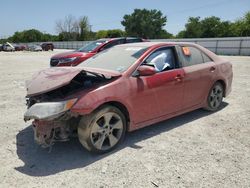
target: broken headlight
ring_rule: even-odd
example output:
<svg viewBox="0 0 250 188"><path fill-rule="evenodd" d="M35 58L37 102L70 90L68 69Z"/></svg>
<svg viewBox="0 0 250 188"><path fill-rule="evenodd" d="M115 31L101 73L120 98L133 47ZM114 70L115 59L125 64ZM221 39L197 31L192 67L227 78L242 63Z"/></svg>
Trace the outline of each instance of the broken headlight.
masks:
<svg viewBox="0 0 250 188"><path fill-rule="evenodd" d="M27 121L31 119L39 119L37 120L46 119L50 119L57 117L61 115L70 109L75 103L77 99L70 99L70 100L58 102L47 102L37 103L33 105L28 109L24 115L24 120Z"/></svg>

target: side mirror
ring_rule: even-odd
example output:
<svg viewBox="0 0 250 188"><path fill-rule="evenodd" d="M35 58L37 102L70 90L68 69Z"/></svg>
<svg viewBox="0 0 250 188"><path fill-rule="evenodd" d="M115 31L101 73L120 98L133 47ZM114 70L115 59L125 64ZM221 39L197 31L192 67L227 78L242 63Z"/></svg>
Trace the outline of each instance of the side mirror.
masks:
<svg viewBox="0 0 250 188"><path fill-rule="evenodd" d="M155 68L150 66L145 65L141 65L137 70L137 74L138 72L137 76L150 76L155 74L156 72Z"/></svg>

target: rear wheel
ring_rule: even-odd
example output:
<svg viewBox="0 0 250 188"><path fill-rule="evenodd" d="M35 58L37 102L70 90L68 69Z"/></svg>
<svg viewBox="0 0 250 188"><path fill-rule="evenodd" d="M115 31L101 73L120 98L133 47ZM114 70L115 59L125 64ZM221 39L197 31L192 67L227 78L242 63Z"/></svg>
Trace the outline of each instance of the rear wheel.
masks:
<svg viewBox="0 0 250 188"><path fill-rule="evenodd" d="M107 152L115 148L123 139L125 134L126 128L126 119L124 115L118 108L111 106L104 106L103 108L84 117L81 120L78 127L78 135L80 143L88 150L91 151L101 153Z"/></svg>
<svg viewBox="0 0 250 188"><path fill-rule="evenodd" d="M217 82L216 82L211 89L208 96L207 101L207 107L205 109L209 111L215 111L219 109L222 103L224 91L224 89L221 83Z"/></svg>

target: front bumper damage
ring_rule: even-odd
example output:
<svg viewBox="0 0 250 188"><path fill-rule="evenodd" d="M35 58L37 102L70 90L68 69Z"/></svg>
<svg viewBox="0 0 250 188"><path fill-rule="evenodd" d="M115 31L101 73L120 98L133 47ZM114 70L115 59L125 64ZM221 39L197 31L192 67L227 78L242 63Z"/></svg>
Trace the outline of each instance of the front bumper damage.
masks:
<svg viewBox="0 0 250 188"><path fill-rule="evenodd" d="M45 119L35 119L32 121L32 125L34 133L34 139L37 144L44 148L47 148L52 146L55 142L59 142L68 141L70 136L74 135L75 125L76 125L78 120L76 115L75 116L69 112L65 112L67 113L62 114L57 117ZM26 118L27 120L27 115Z"/></svg>
<svg viewBox="0 0 250 188"><path fill-rule="evenodd" d="M69 139L69 134L70 130L68 129L66 125L66 121L54 121L38 120L34 120L32 123L32 125L34 133L34 139L38 145L40 145L45 148L50 147L57 141L68 141Z"/></svg>
<svg viewBox="0 0 250 188"><path fill-rule="evenodd" d="M76 100L76 99L60 102L51 102L37 103L33 105L28 109L24 115L24 121L28 121L33 119L32 125L34 132L34 140L40 145L45 148L50 147L55 143L53 142L62 141L68 141L70 135L72 135L74 131L74 127L77 123L77 115L70 112L70 108L72 107Z"/></svg>

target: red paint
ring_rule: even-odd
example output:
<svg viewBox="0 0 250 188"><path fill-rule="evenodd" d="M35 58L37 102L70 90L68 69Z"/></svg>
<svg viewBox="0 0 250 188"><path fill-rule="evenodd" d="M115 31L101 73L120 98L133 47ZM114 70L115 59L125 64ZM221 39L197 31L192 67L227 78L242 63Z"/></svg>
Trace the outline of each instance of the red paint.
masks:
<svg viewBox="0 0 250 188"><path fill-rule="evenodd" d="M124 106L128 111L130 120L129 131L137 129L193 110L206 106L206 102L209 90L215 82L220 81L224 83L225 87L225 96L227 96L231 90L232 78L232 67L231 63L227 62L208 50L195 44L179 43L150 43L146 44L149 48L128 70L121 74L117 72L104 70L92 69L88 69L94 72L101 72L111 76L118 77L114 81L104 84L98 87L76 93L68 98L79 98L76 104L71 108L71 112L82 115L89 114L102 105L111 102L117 102ZM162 72L146 76L132 76L143 61L145 57L157 48L176 45L186 45L198 48L209 56L214 62L205 63L188 67L181 67L177 69ZM69 68L54 69L55 73L52 75L42 71L39 75L34 77L35 83L30 83L32 87L37 88L27 94L32 95L37 93L46 92L46 89L39 89L39 82L51 83L55 87L60 86L68 82L80 71L80 67L76 68L69 67ZM60 74L65 71L67 72L62 75ZM55 81L49 81L50 79Z"/></svg>
<svg viewBox="0 0 250 188"><path fill-rule="evenodd" d="M76 57L76 58L73 62L63 63L57 64L57 66L76 66L83 62L89 58L102 51L102 49L108 45L109 45L114 42L122 40L121 41L123 42L119 44L130 43L129 40L133 39L131 38L109 38L111 39L107 39L107 41L101 44L91 51L89 52L80 52L76 51L61 53L55 55L50 59L61 59L72 58ZM137 42L148 42L148 40L137 38L133 38L140 41Z"/></svg>

